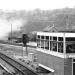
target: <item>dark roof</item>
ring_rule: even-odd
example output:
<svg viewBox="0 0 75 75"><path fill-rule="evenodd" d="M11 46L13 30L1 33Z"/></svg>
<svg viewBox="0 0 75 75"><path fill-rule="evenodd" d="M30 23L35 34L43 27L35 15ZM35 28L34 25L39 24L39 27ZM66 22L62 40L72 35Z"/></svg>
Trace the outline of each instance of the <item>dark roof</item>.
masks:
<svg viewBox="0 0 75 75"><path fill-rule="evenodd" d="M67 28L64 26L61 27L59 26L54 27L56 26L47 26L47 27L43 29L43 31L48 32L70 32L75 33L75 28Z"/></svg>
<svg viewBox="0 0 75 75"><path fill-rule="evenodd" d="M52 32L52 31L56 32L57 30L58 29L54 26L47 26L47 27L43 29L43 31L48 32Z"/></svg>
<svg viewBox="0 0 75 75"><path fill-rule="evenodd" d="M75 33L75 30L62 30L60 31L58 32L66 32Z"/></svg>

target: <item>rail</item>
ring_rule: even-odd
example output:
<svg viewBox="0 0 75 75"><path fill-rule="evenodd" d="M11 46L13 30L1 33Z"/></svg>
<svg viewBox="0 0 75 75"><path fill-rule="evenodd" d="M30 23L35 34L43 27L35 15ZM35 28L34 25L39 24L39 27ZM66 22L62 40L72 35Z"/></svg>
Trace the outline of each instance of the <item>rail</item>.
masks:
<svg viewBox="0 0 75 75"><path fill-rule="evenodd" d="M15 60L14 60L11 58L2 53L0 53L0 58L1 58L9 64L18 70L23 74L21 75L38 75L38 73L37 73L31 69L26 66L24 66L24 65L20 63Z"/></svg>

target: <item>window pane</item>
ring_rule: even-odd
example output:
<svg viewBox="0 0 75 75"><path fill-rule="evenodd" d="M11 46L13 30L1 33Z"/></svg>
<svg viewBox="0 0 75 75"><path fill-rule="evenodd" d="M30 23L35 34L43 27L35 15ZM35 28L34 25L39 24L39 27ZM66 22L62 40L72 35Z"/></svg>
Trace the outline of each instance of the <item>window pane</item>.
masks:
<svg viewBox="0 0 75 75"><path fill-rule="evenodd" d="M41 36L41 39L44 39L44 36Z"/></svg>
<svg viewBox="0 0 75 75"><path fill-rule="evenodd" d="M40 40L37 40L37 47L40 47Z"/></svg>
<svg viewBox="0 0 75 75"><path fill-rule="evenodd" d="M73 62L75 62L75 59L73 59Z"/></svg>
<svg viewBox="0 0 75 75"><path fill-rule="evenodd" d="M52 41L50 41L50 50L53 50L52 45L53 47Z"/></svg>
<svg viewBox="0 0 75 75"><path fill-rule="evenodd" d="M44 40L41 40L41 48L44 48Z"/></svg>
<svg viewBox="0 0 75 75"><path fill-rule="evenodd" d="M54 42L53 40L53 51L57 51L57 42Z"/></svg>
<svg viewBox="0 0 75 75"><path fill-rule="evenodd" d="M57 40L57 37L53 37L53 40Z"/></svg>
<svg viewBox="0 0 75 75"><path fill-rule="evenodd" d="M67 41L66 44L66 53L75 53L75 37L70 37L66 38L66 40Z"/></svg>
<svg viewBox="0 0 75 75"><path fill-rule="evenodd" d="M50 35L50 40L52 40L52 37Z"/></svg>
<svg viewBox="0 0 75 75"><path fill-rule="evenodd" d="M40 39L40 36L38 34L38 39Z"/></svg>
<svg viewBox="0 0 75 75"><path fill-rule="evenodd" d="M69 43L66 43L66 53L75 53L75 43L71 43L73 42Z"/></svg>
<svg viewBox="0 0 75 75"><path fill-rule="evenodd" d="M46 36L46 39L49 40L49 36Z"/></svg>
<svg viewBox="0 0 75 75"><path fill-rule="evenodd" d="M58 41L63 41L63 37L58 37Z"/></svg>
<svg viewBox="0 0 75 75"><path fill-rule="evenodd" d="M63 42L58 42L58 52L64 53L63 52Z"/></svg>
<svg viewBox="0 0 75 75"><path fill-rule="evenodd" d="M55 51L57 51L57 42L55 41L50 41L50 50Z"/></svg>
<svg viewBox="0 0 75 75"><path fill-rule="evenodd" d="M46 40L45 43L45 49L48 49L49 51L49 41Z"/></svg>
<svg viewBox="0 0 75 75"><path fill-rule="evenodd" d="M68 37L70 38L66 38L66 41L75 41L75 37Z"/></svg>

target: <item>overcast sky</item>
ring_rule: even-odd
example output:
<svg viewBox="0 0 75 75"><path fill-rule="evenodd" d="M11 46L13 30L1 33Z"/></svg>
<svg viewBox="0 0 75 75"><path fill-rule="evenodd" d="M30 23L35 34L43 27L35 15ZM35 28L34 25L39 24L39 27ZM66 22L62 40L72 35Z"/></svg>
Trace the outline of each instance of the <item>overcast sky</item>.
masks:
<svg viewBox="0 0 75 75"><path fill-rule="evenodd" d="M48 10L59 9L63 8L68 7L72 8L75 7L75 0L0 0L0 9L7 10L24 10L22 9L27 10L33 10L37 8L39 8L43 10ZM3 37L7 36L7 33L10 32L11 32L11 23L10 23L5 20L2 20L0 17L0 38L3 39ZM23 24L22 23L20 20L16 20L18 21L14 21L12 24L12 29L13 31L19 29L17 27Z"/></svg>
<svg viewBox="0 0 75 75"><path fill-rule="evenodd" d="M18 10L24 9L27 10L32 10L36 8L39 8L45 10L52 9L50 10L54 9L58 9L66 7L71 7L69 8L75 7L75 0L0 0L0 9L9 10L13 10L11 9L15 10L13 9Z"/></svg>

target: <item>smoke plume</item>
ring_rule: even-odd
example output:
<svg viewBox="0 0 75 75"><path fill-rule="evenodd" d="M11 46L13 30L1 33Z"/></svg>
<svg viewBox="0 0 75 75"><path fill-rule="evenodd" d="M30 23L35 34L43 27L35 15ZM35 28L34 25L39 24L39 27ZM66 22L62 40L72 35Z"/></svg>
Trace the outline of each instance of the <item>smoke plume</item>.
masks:
<svg viewBox="0 0 75 75"><path fill-rule="evenodd" d="M11 32L11 28L13 33L13 31L19 31L21 26L22 26L22 20L16 20L8 21L5 19L0 19L0 39L5 39L6 37L7 35L8 37L8 33Z"/></svg>

